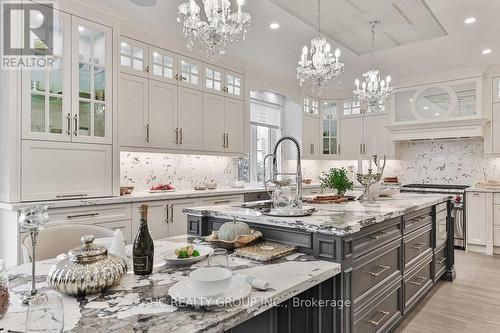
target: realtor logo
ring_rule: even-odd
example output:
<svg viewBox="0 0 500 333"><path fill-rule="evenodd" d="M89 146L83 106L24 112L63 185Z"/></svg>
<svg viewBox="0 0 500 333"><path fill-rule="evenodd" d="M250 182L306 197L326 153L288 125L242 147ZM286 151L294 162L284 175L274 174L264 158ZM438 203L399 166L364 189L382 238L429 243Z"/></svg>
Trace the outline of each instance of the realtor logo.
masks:
<svg viewBox="0 0 500 333"><path fill-rule="evenodd" d="M1 8L1 60L0 69L21 69L25 68L36 69L49 69L53 66L54 18L54 8L53 3L37 3L0 0Z"/></svg>

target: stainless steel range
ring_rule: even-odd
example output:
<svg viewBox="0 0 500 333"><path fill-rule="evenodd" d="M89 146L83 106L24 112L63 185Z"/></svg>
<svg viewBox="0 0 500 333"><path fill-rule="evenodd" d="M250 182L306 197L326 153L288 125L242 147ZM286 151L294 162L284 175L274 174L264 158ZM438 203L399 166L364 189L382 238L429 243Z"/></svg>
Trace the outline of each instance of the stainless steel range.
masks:
<svg viewBox="0 0 500 333"><path fill-rule="evenodd" d="M401 192L431 193L444 194L448 194L453 199L454 205L454 210L453 214L454 218L454 226L455 248L465 250L466 227L465 200L465 190L470 186L464 185L454 185L432 184L409 184L401 187Z"/></svg>

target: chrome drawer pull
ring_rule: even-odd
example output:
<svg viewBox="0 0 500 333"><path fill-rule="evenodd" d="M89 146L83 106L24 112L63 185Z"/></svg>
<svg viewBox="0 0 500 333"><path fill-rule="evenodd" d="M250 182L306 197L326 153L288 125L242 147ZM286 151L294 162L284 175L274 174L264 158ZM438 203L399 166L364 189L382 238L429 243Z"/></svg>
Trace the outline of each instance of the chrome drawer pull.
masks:
<svg viewBox="0 0 500 333"><path fill-rule="evenodd" d="M381 274L391 268L390 267L390 266L381 265L379 266L380 270L376 272L369 272L369 274L373 277L377 277Z"/></svg>
<svg viewBox="0 0 500 333"><path fill-rule="evenodd" d="M438 261L438 265L439 263L440 265L444 263L446 260L446 259L447 258L443 257L439 259L441 260Z"/></svg>
<svg viewBox="0 0 500 333"><path fill-rule="evenodd" d="M69 215L66 217L69 219L75 218L90 217L95 217L99 216L99 213L88 213L86 214Z"/></svg>
<svg viewBox="0 0 500 333"><path fill-rule="evenodd" d="M370 235L370 238L375 240L387 235L389 235L390 232L378 232L380 233L375 233Z"/></svg>
<svg viewBox="0 0 500 333"><path fill-rule="evenodd" d="M425 248L426 244L427 243L414 243L416 244L409 247L418 251L421 251L424 246Z"/></svg>
<svg viewBox="0 0 500 333"><path fill-rule="evenodd" d="M83 193L85 194L81 194L67 195L58 195L55 197L60 198L68 198L81 197L85 197L89 195L87 194Z"/></svg>
<svg viewBox="0 0 500 333"><path fill-rule="evenodd" d="M232 202L230 200L226 200L224 201L215 201L214 204L217 205L224 204L228 204Z"/></svg>
<svg viewBox="0 0 500 333"><path fill-rule="evenodd" d="M387 311L383 311L379 310L378 312L383 315L377 320L367 320L370 324L376 327L391 313Z"/></svg>
<svg viewBox="0 0 500 333"><path fill-rule="evenodd" d="M427 279L427 277L417 277L418 280L420 280L419 282L411 281L409 283L417 286L421 286Z"/></svg>

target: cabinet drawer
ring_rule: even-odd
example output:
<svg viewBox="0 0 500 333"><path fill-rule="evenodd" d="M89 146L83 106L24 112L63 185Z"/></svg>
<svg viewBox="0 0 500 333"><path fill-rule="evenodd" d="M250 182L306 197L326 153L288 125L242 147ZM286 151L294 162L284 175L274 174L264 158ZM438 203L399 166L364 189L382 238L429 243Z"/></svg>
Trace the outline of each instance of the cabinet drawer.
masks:
<svg viewBox="0 0 500 333"><path fill-rule="evenodd" d="M244 196L244 202L249 202L266 200L270 200L270 197L268 193L266 192L257 192L253 193L245 193Z"/></svg>
<svg viewBox="0 0 500 333"><path fill-rule="evenodd" d="M235 203L239 203L244 201L244 199L243 195L237 195L233 196L225 196L209 197L200 199L200 204L203 206L210 206L225 205L229 205Z"/></svg>
<svg viewBox="0 0 500 333"><path fill-rule="evenodd" d="M362 229L353 240L354 256L356 258L361 256L368 252L377 248L381 245L402 236L401 235L401 218L397 218Z"/></svg>
<svg viewBox="0 0 500 333"><path fill-rule="evenodd" d="M409 268L414 262L431 251L432 230L432 226L427 226L414 232L404 237L404 256L405 268Z"/></svg>
<svg viewBox="0 0 500 333"><path fill-rule="evenodd" d="M446 269L446 250L447 248L448 247L444 246L434 254L433 258L434 266L434 270L433 277L434 281L438 281L436 280L443 274Z"/></svg>
<svg viewBox="0 0 500 333"><path fill-rule="evenodd" d="M432 286L433 282L431 274L432 268L432 256L428 256L415 268L414 273L409 274L404 277L404 295L405 312L418 302L418 301L428 289Z"/></svg>
<svg viewBox="0 0 500 333"><path fill-rule="evenodd" d="M50 223L56 223L93 224L100 224L110 222L127 220L131 220L131 204L119 204L117 205L87 206L80 207L49 209Z"/></svg>
<svg viewBox="0 0 500 333"><path fill-rule="evenodd" d="M494 193L494 204L496 205L500 205L500 193Z"/></svg>
<svg viewBox="0 0 500 333"><path fill-rule="evenodd" d="M113 230L120 229L127 243L128 244L132 243L134 238L135 238L135 235L132 235L131 224L131 220L127 220L123 221L120 221L103 223L99 224L101 226Z"/></svg>
<svg viewBox="0 0 500 333"><path fill-rule="evenodd" d="M361 302L360 298L365 298L367 294L385 280L394 275L401 275L401 269L400 265L401 259L401 247L400 240L392 242L373 253L369 253L354 262L353 280L354 298L356 303Z"/></svg>
<svg viewBox="0 0 500 333"><path fill-rule="evenodd" d="M447 211L447 202L446 202L436 205L436 207L435 211L438 213L442 211Z"/></svg>
<svg viewBox="0 0 500 333"><path fill-rule="evenodd" d="M311 188L309 189L303 189L302 192L303 195L306 196L316 195L320 195L322 192L321 188Z"/></svg>
<svg viewBox="0 0 500 333"><path fill-rule="evenodd" d="M402 317L402 312L400 300L402 296L402 291L401 282L399 281L395 287L391 287L388 291L384 293L368 305L355 316L353 327L353 332L360 333L370 333L387 332L391 330L396 322Z"/></svg>
<svg viewBox="0 0 500 333"><path fill-rule="evenodd" d="M404 217L404 234L407 234L428 224L432 224L432 209L426 209L422 210L412 213L406 214Z"/></svg>
<svg viewBox="0 0 500 333"><path fill-rule="evenodd" d="M495 204L494 207L494 214L493 218L494 222L494 225L500 226L500 201L499 204Z"/></svg>
<svg viewBox="0 0 500 333"><path fill-rule="evenodd" d="M494 246L500 247L500 226L498 225L494 225L493 229L494 233L493 238Z"/></svg>

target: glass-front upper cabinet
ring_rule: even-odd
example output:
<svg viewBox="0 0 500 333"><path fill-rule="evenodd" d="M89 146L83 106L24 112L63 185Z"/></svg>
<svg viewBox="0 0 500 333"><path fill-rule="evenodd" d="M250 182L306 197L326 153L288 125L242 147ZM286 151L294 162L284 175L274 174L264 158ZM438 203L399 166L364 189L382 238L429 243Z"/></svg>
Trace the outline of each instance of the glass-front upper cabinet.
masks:
<svg viewBox="0 0 500 333"><path fill-rule="evenodd" d="M110 28L75 17L72 18L73 34L72 44L73 62L73 104L72 129L73 141L79 142L112 144L112 34Z"/></svg>
<svg viewBox="0 0 500 333"><path fill-rule="evenodd" d="M410 88L400 89L394 92L393 105L393 120L397 123L404 122L437 121L450 120L464 118L477 117L481 117L482 79L472 79L458 80L441 83L424 85Z"/></svg>
<svg viewBox="0 0 500 333"><path fill-rule="evenodd" d="M71 137L71 82L70 78L71 66L71 17L67 14L55 11L53 25L54 29L53 46L53 67L42 70L38 69L23 71L23 99L22 103L23 123L22 139L29 139L59 141L70 141ZM31 16L32 21L38 16ZM37 40L32 40L35 45Z"/></svg>
<svg viewBox="0 0 500 333"><path fill-rule="evenodd" d="M224 70L218 67L207 64L204 64L203 69L203 91L214 93L220 95L225 95L224 78Z"/></svg>
<svg viewBox="0 0 500 333"><path fill-rule="evenodd" d="M226 96L238 99L243 100L243 76L240 74L234 72L226 71L225 72L224 78Z"/></svg>
<svg viewBox="0 0 500 333"><path fill-rule="evenodd" d="M303 110L304 114L312 116L318 116L319 114L319 100L309 96L304 96L303 101Z"/></svg>
<svg viewBox="0 0 500 333"><path fill-rule="evenodd" d="M353 116L360 115L362 114L361 109L360 102L354 98L350 99L342 100L342 116Z"/></svg>
<svg viewBox="0 0 500 333"><path fill-rule="evenodd" d="M340 145L339 144L338 136L339 130L339 102L334 100L325 100L321 102L321 108L322 130L322 151L323 155L335 155L340 154L339 149Z"/></svg>
<svg viewBox="0 0 500 333"><path fill-rule="evenodd" d="M178 84L185 87L197 89L201 90L202 86L201 82L202 80L202 63L193 59L185 57L179 56L178 59L178 72L179 77Z"/></svg>
<svg viewBox="0 0 500 333"><path fill-rule="evenodd" d="M149 77L153 79L169 83L175 83L179 79L179 75L177 73L177 54L158 48L149 45Z"/></svg>
<svg viewBox="0 0 500 333"><path fill-rule="evenodd" d="M149 64L148 49L148 44L142 43L133 39L125 37L120 37L120 68L121 72L147 77L150 70Z"/></svg>

